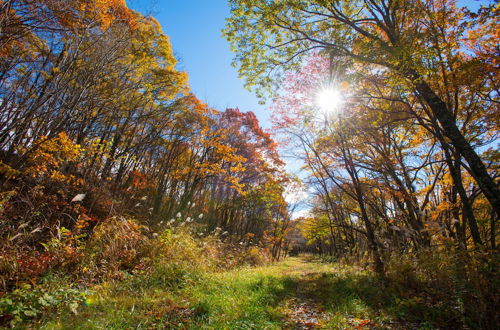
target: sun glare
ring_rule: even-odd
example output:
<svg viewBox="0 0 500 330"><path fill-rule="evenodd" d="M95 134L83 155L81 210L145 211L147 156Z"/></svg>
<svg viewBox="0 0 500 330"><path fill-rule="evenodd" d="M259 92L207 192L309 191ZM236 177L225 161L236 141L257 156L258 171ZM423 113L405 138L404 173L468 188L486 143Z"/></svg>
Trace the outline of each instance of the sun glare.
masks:
<svg viewBox="0 0 500 330"><path fill-rule="evenodd" d="M331 87L326 87L319 91L316 97L316 103L323 113L329 113L337 111L344 101L341 93L338 89Z"/></svg>

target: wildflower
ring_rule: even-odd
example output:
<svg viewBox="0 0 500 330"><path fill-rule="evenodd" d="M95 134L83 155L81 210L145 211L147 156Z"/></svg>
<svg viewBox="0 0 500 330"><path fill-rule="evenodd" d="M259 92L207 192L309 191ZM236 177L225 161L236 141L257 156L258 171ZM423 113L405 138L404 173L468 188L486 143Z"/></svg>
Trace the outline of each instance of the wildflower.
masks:
<svg viewBox="0 0 500 330"><path fill-rule="evenodd" d="M194 203L192 203L191 207L195 207L196 204Z"/></svg>
<svg viewBox="0 0 500 330"><path fill-rule="evenodd" d="M171 225L174 221L175 223L175 219L171 218L173 219L169 219L171 220L167 222L167 225Z"/></svg>
<svg viewBox="0 0 500 330"><path fill-rule="evenodd" d="M182 216L181 213L182 212L178 212L176 216L178 218L180 218Z"/></svg>
<svg viewBox="0 0 500 330"><path fill-rule="evenodd" d="M200 219L202 219L204 215L202 214L204 213L200 213L198 217Z"/></svg>
<svg viewBox="0 0 500 330"><path fill-rule="evenodd" d="M187 217L186 222L188 222L188 223L192 221L191 217Z"/></svg>
<svg viewBox="0 0 500 330"><path fill-rule="evenodd" d="M228 231L224 231L221 235L227 235L228 233Z"/></svg>
<svg viewBox="0 0 500 330"><path fill-rule="evenodd" d="M158 237L158 233L153 233L152 235L154 238Z"/></svg>

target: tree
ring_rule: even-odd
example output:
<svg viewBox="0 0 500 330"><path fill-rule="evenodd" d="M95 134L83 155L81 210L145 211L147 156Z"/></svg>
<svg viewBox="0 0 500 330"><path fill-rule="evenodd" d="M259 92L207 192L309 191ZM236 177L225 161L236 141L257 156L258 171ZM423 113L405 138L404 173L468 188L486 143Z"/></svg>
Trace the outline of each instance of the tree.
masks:
<svg viewBox="0 0 500 330"><path fill-rule="evenodd" d="M262 88L269 88L283 70L298 67L306 54L319 49L324 53L347 58L355 63L371 65L373 69L385 71L394 84L400 84L417 99L424 104L428 115L436 119L440 129L460 155L467 161L469 170L497 214L500 215L500 191L467 136L468 126L459 127L463 104L460 99L466 96L457 78L463 70L471 70L475 63L486 70L492 69L477 57L471 55L464 50L465 44L471 42L466 36L477 22L471 15L464 16L464 11L457 8L453 1L440 0L432 1L375 1L371 0L349 1L265 1L252 2L244 0L232 0L231 5L232 15L229 19L224 33L237 53L235 60L240 66L240 74L246 77L248 86L259 85L258 91L262 96ZM492 112L492 100L485 98L481 108L487 113ZM487 89L492 87L491 75L483 76L483 85ZM484 25L491 26L494 21L485 19Z"/></svg>

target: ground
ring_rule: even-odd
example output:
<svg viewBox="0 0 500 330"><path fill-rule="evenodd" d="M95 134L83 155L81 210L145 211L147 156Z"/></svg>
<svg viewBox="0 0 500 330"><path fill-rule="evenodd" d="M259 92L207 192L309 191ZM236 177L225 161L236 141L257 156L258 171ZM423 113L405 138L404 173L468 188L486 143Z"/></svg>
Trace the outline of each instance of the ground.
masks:
<svg viewBox="0 0 500 330"><path fill-rule="evenodd" d="M151 277L140 279L135 276L121 282L105 284L95 288L88 296L86 304L80 308L77 315L61 314L54 318L40 321L41 328L106 329L122 329L126 328L143 329L169 328L175 329L341 329L408 328L412 324L396 322L398 309L393 295L385 292L383 282L371 272L347 265L318 262L307 256L289 258L268 266L242 268L225 272L211 273L179 272L179 277L174 281L159 277Z"/></svg>

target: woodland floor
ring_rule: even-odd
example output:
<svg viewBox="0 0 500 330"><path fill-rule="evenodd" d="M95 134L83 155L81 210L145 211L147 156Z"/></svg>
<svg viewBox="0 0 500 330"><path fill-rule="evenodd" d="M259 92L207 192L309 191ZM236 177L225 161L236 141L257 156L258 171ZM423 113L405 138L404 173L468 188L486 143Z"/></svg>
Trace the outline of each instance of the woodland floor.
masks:
<svg viewBox="0 0 500 330"><path fill-rule="evenodd" d="M307 257L293 257L272 265L234 270L220 273L202 274L185 273L181 280L167 286L156 279L139 279L135 276L120 282L105 284L95 288L77 315L61 314L54 318L41 320L37 327L48 328L101 329L289 329L392 329L431 328L405 314L398 297L393 293L386 292L382 282L372 272L344 265L321 263Z"/></svg>

